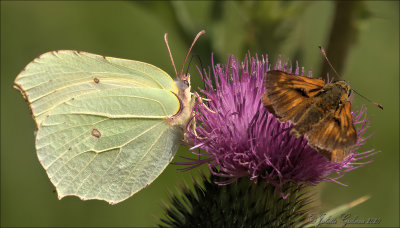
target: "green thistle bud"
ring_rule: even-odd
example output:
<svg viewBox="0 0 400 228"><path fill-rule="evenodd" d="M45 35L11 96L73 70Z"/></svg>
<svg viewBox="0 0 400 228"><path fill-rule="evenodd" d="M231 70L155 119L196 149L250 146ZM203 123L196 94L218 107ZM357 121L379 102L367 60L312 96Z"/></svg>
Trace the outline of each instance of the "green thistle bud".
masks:
<svg viewBox="0 0 400 228"><path fill-rule="evenodd" d="M211 175L209 179L202 174L202 183L195 181L192 189L187 186L182 187L182 196L172 196L171 200L172 204L166 211L166 219L161 219L162 223L159 227L263 227L299 227L304 226L307 222L307 210L305 207L310 201L310 197L305 196L303 185L289 183L282 187L284 191L290 193L286 199L282 198L282 194L278 191L276 187L264 181L255 182L245 178L239 178L236 182L226 185L220 185L214 184L222 181L221 177Z"/></svg>

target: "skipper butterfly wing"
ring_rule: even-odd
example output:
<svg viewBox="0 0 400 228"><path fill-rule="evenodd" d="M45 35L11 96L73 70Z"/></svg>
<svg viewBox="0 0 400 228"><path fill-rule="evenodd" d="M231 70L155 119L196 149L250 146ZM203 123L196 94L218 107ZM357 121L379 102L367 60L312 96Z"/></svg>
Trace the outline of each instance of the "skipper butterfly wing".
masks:
<svg viewBox="0 0 400 228"><path fill-rule="evenodd" d="M332 151L331 158L332 161L340 161L348 155L352 146L356 143L357 139L357 134L352 121L351 111L350 109L351 105L349 101L339 106L337 110L328 115L322 120L318 124L314 125L312 130L306 133L305 136L308 140L309 144L319 149L327 151Z"/></svg>
<svg viewBox="0 0 400 228"><path fill-rule="evenodd" d="M276 70L268 71L265 82L266 93L263 94L263 102L268 111L269 111L279 118L282 123L289 120L295 124L301 117L309 106L313 96L323 88L325 84L323 80L308 78L302 76L291 74Z"/></svg>

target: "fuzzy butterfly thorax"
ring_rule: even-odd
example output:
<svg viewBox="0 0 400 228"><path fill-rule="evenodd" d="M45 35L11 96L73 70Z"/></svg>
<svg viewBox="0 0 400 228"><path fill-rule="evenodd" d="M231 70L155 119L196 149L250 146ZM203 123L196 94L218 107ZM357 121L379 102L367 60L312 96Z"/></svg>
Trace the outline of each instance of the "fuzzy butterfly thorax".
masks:
<svg viewBox="0 0 400 228"><path fill-rule="evenodd" d="M348 95L349 87L347 83L343 81L339 81L334 83L329 83L313 97L313 102L311 102L309 108L311 109L308 117L304 121L309 123L314 124L318 123L323 117L331 112L334 112L340 108L344 104L345 104L348 99ZM308 130L303 130L298 134L303 134ZM302 94L301 94L303 96L307 96Z"/></svg>
<svg viewBox="0 0 400 228"><path fill-rule="evenodd" d="M332 109L336 109L339 105L343 104L348 100L350 88L348 84L344 81L339 81L332 83L328 83L321 92L322 93L315 95L316 98L320 97L319 107L328 107Z"/></svg>

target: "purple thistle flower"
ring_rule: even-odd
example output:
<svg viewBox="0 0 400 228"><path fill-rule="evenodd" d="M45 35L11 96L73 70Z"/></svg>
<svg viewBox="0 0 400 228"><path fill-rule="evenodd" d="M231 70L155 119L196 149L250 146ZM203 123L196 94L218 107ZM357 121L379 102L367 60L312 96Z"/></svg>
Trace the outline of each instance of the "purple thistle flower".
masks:
<svg viewBox="0 0 400 228"><path fill-rule="evenodd" d="M260 60L257 55L255 58L247 56L241 63L232 56L224 67L212 61L212 70L201 75L205 83L205 89L200 91L207 100L197 99L194 109L196 126L192 128L188 126L187 131L187 142L193 145L191 152L199 157L195 158L187 158L190 162L180 163L192 166L182 170L190 169L208 162L210 171L215 175L227 178L226 182L219 182L219 184L228 184L241 177L247 176L252 180L265 180L279 189L288 182L315 184L322 181L337 181L344 173L367 164L371 161L363 162L358 161L374 154L373 150L361 153L355 151L364 144L366 139L363 135L368 127L368 121L365 106L356 112L352 112L353 120L357 131L358 139L349 156L340 163L331 162L325 157L309 146L306 139L302 137L296 138L287 129L292 125L288 123L280 123L274 116L265 109L261 101L262 94L265 92L264 79L270 68L267 57ZM292 67L278 60L273 68L291 73ZM297 61L294 74L300 74L304 76L304 68L299 72ZM330 174L337 172L337 178L329 178ZM219 172L215 172L212 168L219 168ZM307 74L311 77L311 71Z"/></svg>

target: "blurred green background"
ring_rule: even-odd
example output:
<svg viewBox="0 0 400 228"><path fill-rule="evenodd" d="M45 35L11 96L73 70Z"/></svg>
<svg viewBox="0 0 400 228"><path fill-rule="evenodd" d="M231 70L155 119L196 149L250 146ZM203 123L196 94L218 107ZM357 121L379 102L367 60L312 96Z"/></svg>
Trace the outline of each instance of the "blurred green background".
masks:
<svg viewBox="0 0 400 228"><path fill-rule="evenodd" d="M329 40L333 37L331 44L336 48L327 51L347 81L359 92L384 106L385 110L381 111L358 96L354 97L353 110L366 103L371 126L366 134L375 134L361 150L375 149L382 152L375 155L373 163L347 174L341 181L350 186L344 187L334 183L326 183L319 186L321 190L321 210L325 211L367 194L373 196L370 200L352 209L350 213L359 219L381 218L380 224L374 226L392 227L399 226L399 18L399 1L360 1L348 12L341 12L352 16L349 24L342 24L331 32L335 14L335 2L325 1L321 2L299 1L287 3L270 1L264 2L210 1L186 2L112 2L100 1L80 2L76 1L64 2L37 1L33 2L1 1L1 226L138 226L142 227L155 226L163 214L162 206L168 203L168 195L177 191L181 182L191 183L191 176L197 177L199 169L183 173L176 172L178 166L170 165L165 172L148 187L122 203L112 206L102 201L81 201L75 197L67 197L59 201L52 185L37 158L34 145L34 122L22 97L12 86L15 78L25 65L44 52L60 49L80 50L108 56L138 60L155 65L174 75L163 39L163 34L168 31L170 44L178 69L195 34L203 28L208 32L201 38L193 51L200 55L204 65L209 66L211 52L215 53L215 60L224 64L229 54L234 54L241 60L249 49L252 54L268 54L273 61L280 55L291 60L298 60L299 64L319 75L323 59L317 46L329 47ZM191 67L192 88L196 89L202 85L196 69ZM182 147L177 155L188 155L187 148Z"/></svg>

